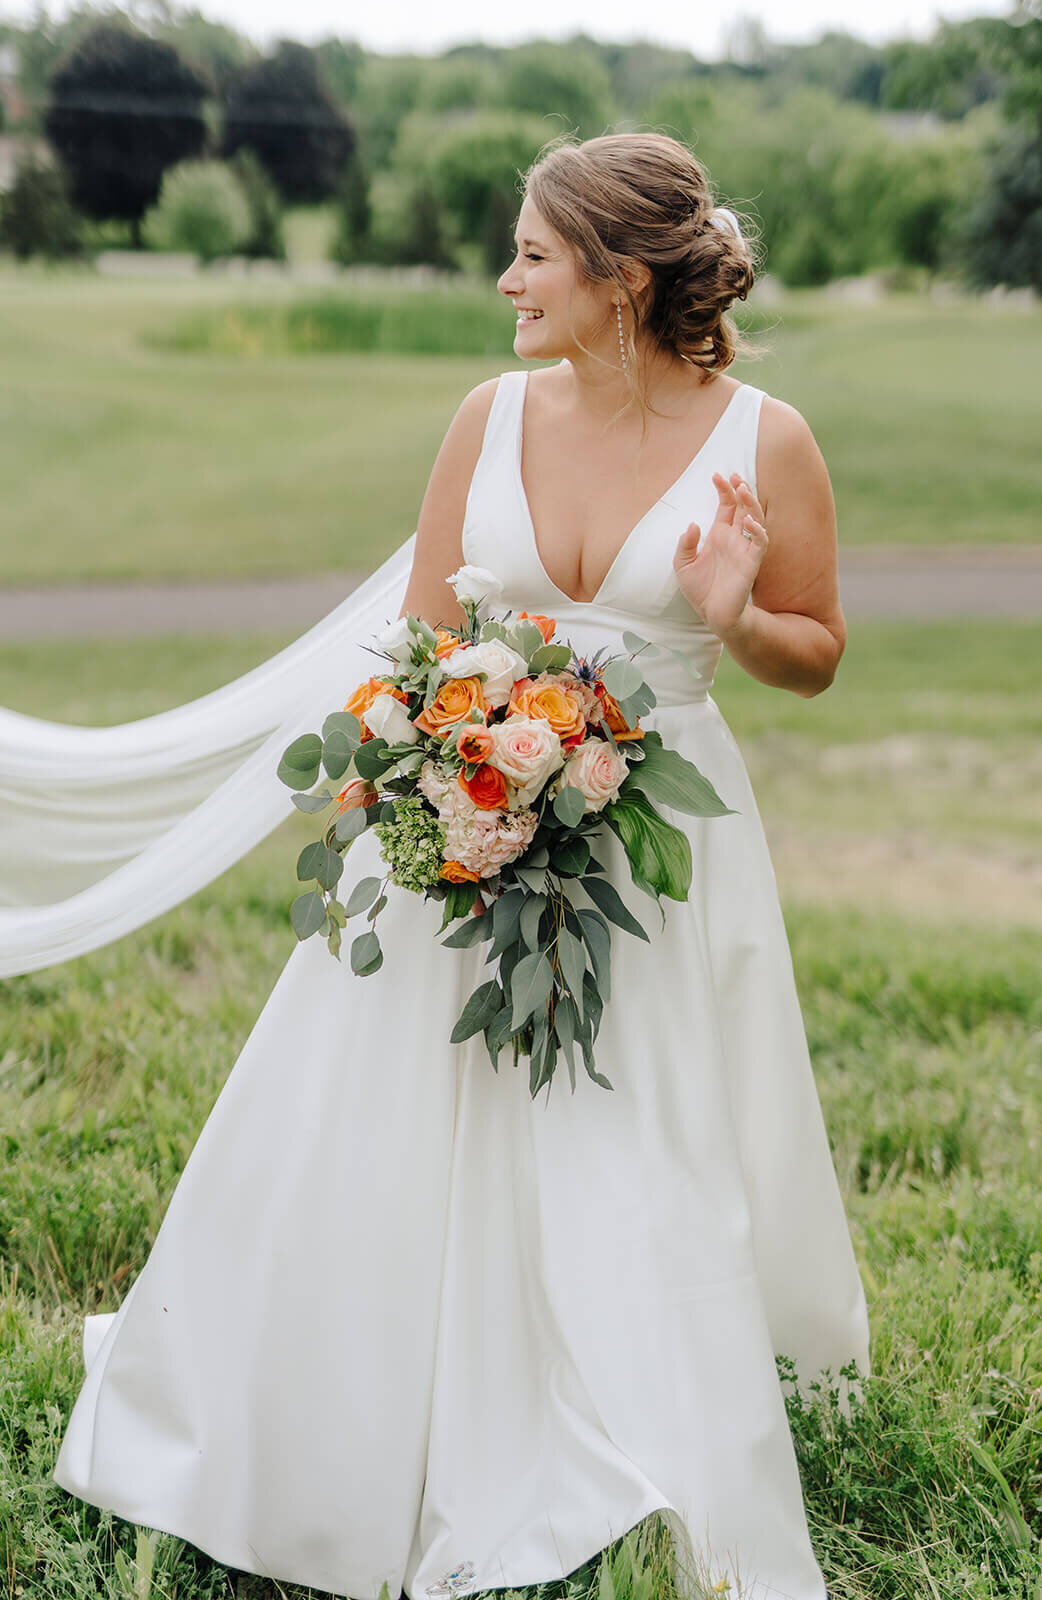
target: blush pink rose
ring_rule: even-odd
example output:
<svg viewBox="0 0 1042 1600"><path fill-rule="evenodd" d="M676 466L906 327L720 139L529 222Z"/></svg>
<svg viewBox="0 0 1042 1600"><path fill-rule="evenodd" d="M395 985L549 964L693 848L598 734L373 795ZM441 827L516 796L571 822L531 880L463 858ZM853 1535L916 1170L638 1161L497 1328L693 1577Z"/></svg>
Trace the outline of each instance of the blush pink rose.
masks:
<svg viewBox="0 0 1042 1600"><path fill-rule="evenodd" d="M628 762L604 740L592 739L586 741L573 752L565 763L560 782L562 787L566 785L577 789L583 795L586 813L598 811L618 797L619 789L629 770Z"/></svg>
<svg viewBox="0 0 1042 1600"><path fill-rule="evenodd" d="M550 776L560 768L564 759L560 739L545 719L515 716L493 727L495 742L487 761L502 773L507 782L511 810L530 806Z"/></svg>

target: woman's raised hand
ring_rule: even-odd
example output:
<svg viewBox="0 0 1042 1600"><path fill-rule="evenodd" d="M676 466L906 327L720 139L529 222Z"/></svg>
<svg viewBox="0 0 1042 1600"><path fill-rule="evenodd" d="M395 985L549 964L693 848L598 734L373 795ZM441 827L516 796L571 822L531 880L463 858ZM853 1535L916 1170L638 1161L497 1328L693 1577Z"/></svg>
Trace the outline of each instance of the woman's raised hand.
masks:
<svg viewBox="0 0 1042 1600"><path fill-rule="evenodd" d="M729 480L714 472L713 481L719 496L715 520L703 536L697 524L691 523L678 542L673 564L682 593L709 628L722 637L737 625L746 606L768 544L764 511L747 483L735 472Z"/></svg>

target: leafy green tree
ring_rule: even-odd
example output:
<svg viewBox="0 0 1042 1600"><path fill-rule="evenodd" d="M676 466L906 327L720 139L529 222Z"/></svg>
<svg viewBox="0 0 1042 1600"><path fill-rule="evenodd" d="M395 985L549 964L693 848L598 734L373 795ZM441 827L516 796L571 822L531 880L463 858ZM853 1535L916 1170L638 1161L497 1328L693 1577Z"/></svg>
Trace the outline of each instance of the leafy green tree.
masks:
<svg viewBox="0 0 1042 1600"><path fill-rule="evenodd" d="M83 250L82 220L70 204L61 172L35 155L29 155L20 162L11 188L0 196L0 248L8 249L20 260L38 254L53 259L78 256Z"/></svg>
<svg viewBox="0 0 1042 1600"><path fill-rule="evenodd" d="M1030 287L1042 295L1042 137L1029 125L1010 128L992 153L987 179L967 217L963 233L963 257L970 279L978 285L1003 284L1013 287Z"/></svg>
<svg viewBox="0 0 1042 1600"><path fill-rule="evenodd" d="M507 53L499 102L504 108L558 120L557 129L547 125L547 138L555 132L576 132L582 137L592 137L605 132L612 113L611 83L606 71L598 59L581 45L537 43L516 48Z"/></svg>
<svg viewBox="0 0 1042 1600"><path fill-rule="evenodd" d="M230 80L225 101L222 153L229 157L245 146L253 150L288 203L320 201L334 196L356 141L355 130L332 96L322 76L316 52L300 44L285 42L270 57L240 69Z"/></svg>
<svg viewBox="0 0 1042 1600"><path fill-rule="evenodd" d="M155 248L195 254L204 263L235 253L248 234L250 223L249 208L242 188L227 165L215 161L185 162L165 175L158 203L146 219L146 235Z"/></svg>
<svg viewBox="0 0 1042 1600"><path fill-rule="evenodd" d="M51 80L44 130L67 175L72 202L85 215L96 220L119 219L130 222L136 244L140 241L140 223L145 210L155 202L166 169L202 152L208 136L203 108L211 86L168 45L121 24L103 21L86 31L60 63Z"/></svg>
<svg viewBox="0 0 1042 1600"><path fill-rule="evenodd" d="M435 191L455 225L459 239L481 244L485 267L491 273L501 272L505 253L509 248L509 234L520 203L521 176L535 158L546 139L545 125L537 119L506 112L480 112L446 131L431 158L431 173Z"/></svg>
<svg viewBox="0 0 1042 1600"><path fill-rule="evenodd" d="M237 245L238 253L252 259L286 260L286 246L283 221L283 210L278 192L262 165L250 149L243 146L228 163L246 199L248 214L248 229Z"/></svg>
<svg viewBox="0 0 1042 1600"><path fill-rule="evenodd" d="M373 259L372 224L372 210L369 194L369 179L360 153L357 149L344 174L336 199L335 215L336 222L329 250L330 259L344 265Z"/></svg>

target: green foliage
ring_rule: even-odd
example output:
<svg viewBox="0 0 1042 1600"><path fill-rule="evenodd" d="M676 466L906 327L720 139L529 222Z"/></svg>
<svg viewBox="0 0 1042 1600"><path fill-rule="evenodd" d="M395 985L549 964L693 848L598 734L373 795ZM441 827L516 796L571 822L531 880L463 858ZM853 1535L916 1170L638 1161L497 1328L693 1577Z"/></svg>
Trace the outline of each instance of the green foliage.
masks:
<svg viewBox="0 0 1042 1600"><path fill-rule="evenodd" d="M963 259L970 279L979 285L1002 284L1032 288L1042 294L1042 128L1011 126L994 148L984 183L965 217L962 244Z"/></svg>
<svg viewBox="0 0 1042 1600"><path fill-rule="evenodd" d="M168 172L164 178L158 204L145 218L145 236L152 248L193 253L204 263L235 253L248 236L250 227L250 210L242 187L227 164L209 161L184 163Z"/></svg>
<svg viewBox="0 0 1042 1600"><path fill-rule="evenodd" d="M147 37L118 20L98 22L83 33L60 63L51 81L45 124L47 136L68 175L71 201L85 215L96 220L124 219L136 228L147 208L155 203L166 169L200 154L208 137L203 106L210 89L205 79L185 62L171 46Z"/></svg>
<svg viewBox="0 0 1042 1600"><path fill-rule="evenodd" d="M510 232L521 201L521 177L548 138L546 122L517 112L479 112L453 124L443 135L427 158L436 192L462 238L481 240L485 269L494 275L501 272L512 251Z"/></svg>
<svg viewBox="0 0 1042 1600"><path fill-rule="evenodd" d="M372 211L369 198L369 181L360 153L356 150L345 171L337 191L335 212L336 222L329 249L329 258L342 265L373 259L372 228Z"/></svg>
<svg viewBox="0 0 1042 1600"><path fill-rule="evenodd" d="M511 110L549 119L548 137L556 133L578 133L583 139L605 133L612 111L611 83L607 72L596 56L578 42L567 44L532 43L511 51L507 57L499 97L501 105Z"/></svg>
<svg viewBox="0 0 1042 1600"><path fill-rule="evenodd" d="M278 192L258 159L250 149L243 146L230 161L229 166L245 198L248 215L248 225L236 244L237 253L256 259L285 260L287 255L281 203Z"/></svg>
<svg viewBox="0 0 1042 1600"><path fill-rule="evenodd" d="M5 193L0 193L0 248L10 250L20 261L36 255L54 260L78 256L84 250L82 221L69 202L62 173L57 169L33 155L20 161L12 187Z"/></svg>
<svg viewBox="0 0 1042 1600"><path fill-rule="evenodd" d="M287 202L322 200L335 194L356 141L355 129L331 94L315 52L300 44L283 42L269 58L242 66L229 80L225 95L222 153L229 157L245 146L254 152Z"/></svg>

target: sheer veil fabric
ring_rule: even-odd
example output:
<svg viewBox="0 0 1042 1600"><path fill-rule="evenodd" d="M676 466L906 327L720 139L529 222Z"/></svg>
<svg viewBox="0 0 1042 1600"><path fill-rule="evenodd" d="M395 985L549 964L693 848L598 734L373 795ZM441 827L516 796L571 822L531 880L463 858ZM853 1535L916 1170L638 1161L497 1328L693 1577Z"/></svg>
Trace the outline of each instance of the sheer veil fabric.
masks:
<svg viewBox="0 0 1042 1600"><path fill-rule="evenodd" d="M212 881L278 825L292 810L289 791L274 775L281 752L296 735L317 726L334 705L338 683L351 687L385 664L371 653L372 636L400 611L412 559L414 535L327 617L270 660L211 694L167 712L121 726L94 728L54 724L0 708L0 978L40 969L93 950L148 922Z"/></svg>
<svg viewBox="0 0 1042 1600"><path fill-rule="evenodd" d="M118 1310L87 1324L87 1373L54 1474L68 1491L136 1522L180 1535L230 1566L366 1600L387 1589L419 1600L559 1580L654 1510L667 1517L682 1564L740 1600L827 1600L811 1544L775 1354L793 1359L803 1387L852 1360L868 1372L866 1307L814 1083L767 845L740 753L710 693L721 646L678 592L671 557L686 523L712 520L714 469L754 478L761 391L741 385L688 468L631 531L592 603L570 601L544 569L522 480L524 371L501 376L466 505L463 557L498 576L504 608L549 614L582 655L618 645L625 628L666 649L646 665L658 703L645 722L707 774L734 814L707 820L671 814L692 845L693 894L659 921L610 833L600 851L615 889L649 929L649 943L618 934L596 1060L614 1091L561 1078L533 1103L525 1072L487 1062L482 1041L447 1042L464 1000L483 978L482 951L440 949L435 908L400 892L381 915L384 967L358 980L315 939L294 948L193 1150L145 1267ZM280 748L374 670L365 643L399 607L411 550L406 546L358 593L288 651L214 696L122 730L57 730L16 717L3 721L5 815L24 830L3 855L2 970L29 970L97 946L166 909L229 865L288 812L288 793L273 775ZM347 853L342 893L380 866L371 832Z"/></svg>

